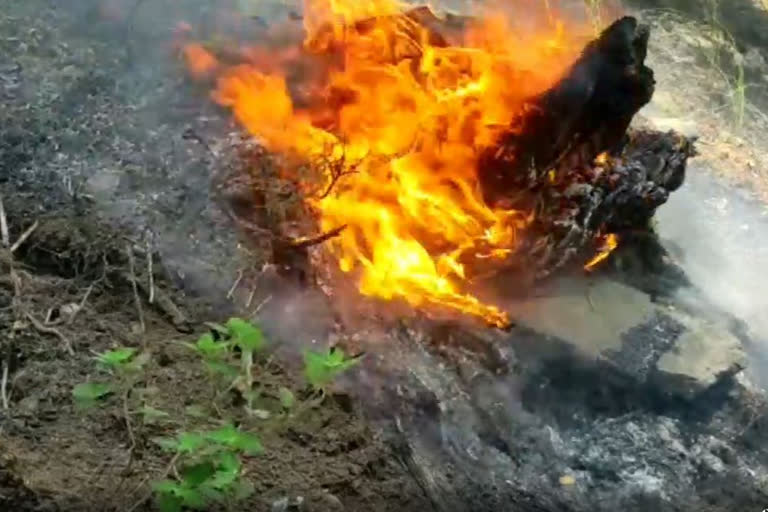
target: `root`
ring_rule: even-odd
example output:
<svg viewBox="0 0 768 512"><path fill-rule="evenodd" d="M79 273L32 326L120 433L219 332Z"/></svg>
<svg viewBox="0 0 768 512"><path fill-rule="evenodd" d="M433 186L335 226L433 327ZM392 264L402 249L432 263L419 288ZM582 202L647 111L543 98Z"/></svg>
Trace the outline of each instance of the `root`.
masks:
<svg viewBox="0 0 768 512"><path fill-rule="evenodd" d="M132 247L131 248L130 243L127 247L127 253L129 261L129 266L130 274L128 279L132 286L135 304L137 311L142 335L144 335L146 331L146 325L144 319L144 315L140 297L139 298L137 282L135 271L135 260ZM143 340L142 344L144 345L147 341Z"/></svg>
<svg viewBox="0 0 768 512"><path fill-rule="evenodd" d="M6 248L10 247L8 224L4 206L2 196L0 196L0 242L2 242L2 247Z"/></svg>
<svg viewBox="0 0 768 512"><path fill-rule="evenodd" d="M2 379L0 382L0 395L2 398L2 402L3 410L9 410L9 400L7 391L7 387L9 370L9 365L7 361L4 361L2 367Z"/></svg>
<svg viewBox="0 0 768 512"><path fill-rule="evenodd" d="M47 326L41 322L30 313L25 311L25 315L35 329L42 333L57 336L62 342L68 354L74 356L75 354L73 347L69 339L60 331L54 327Z"/></svg>

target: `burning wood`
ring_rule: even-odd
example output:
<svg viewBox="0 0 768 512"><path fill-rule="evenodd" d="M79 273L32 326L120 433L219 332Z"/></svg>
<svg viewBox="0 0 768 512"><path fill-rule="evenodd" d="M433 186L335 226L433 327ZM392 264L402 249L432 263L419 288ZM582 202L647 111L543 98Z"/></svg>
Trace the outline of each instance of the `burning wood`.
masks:
<svg viewBox="0 0 768 512"><path fill-rule="evenodd" d="M324 243L343 271L354 275L361 293L383 299L398 299L420 308L448 308L477 316L498 327L508 323L507 313L478 299L472 291L482 277L503 271L515 273L520 283L532 283L573 262L591 269L608 255L625 230L647 230L651 215L683 181L686 159L693 153L688 141L674 134L626 131L635 113L650 100L654 88L653 72L644 65L649 32L632 17L621 18L584 46L591 27L555 24L525 36L514 33L504 17L492 14L478 19L437 17L426 7L402 13L394 2L335 1L332 8L320 0L305 1L304 41L269 43L240 51L241 62L226 67L210 53L201 57L200 46L186 52L192 71L225 69L218 75L214 99L233 111L237 120L279 159L280 178L292 182L317 221L316 232L335 234Z"/></svg>

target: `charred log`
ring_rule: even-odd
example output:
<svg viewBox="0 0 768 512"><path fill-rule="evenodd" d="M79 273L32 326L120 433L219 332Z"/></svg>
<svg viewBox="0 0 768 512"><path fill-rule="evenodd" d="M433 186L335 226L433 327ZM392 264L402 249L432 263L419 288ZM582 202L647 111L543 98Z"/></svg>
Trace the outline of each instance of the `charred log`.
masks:
<svg viewBox="0 0 768 512"><path fill-rule="evenodd" d="M503 198L507 200L521 191L534 190L546 185L547 173L552 169L559 171L589 164L602 152L616 153L620 147L632 118L639 109L650 101L654 88L653 71L644 65L650 31L631 17L623 17L605 29L599 37L587 45L582 54L563 79L543 94L531 100L525 112L498 141L498 146L488 149L481 161L478 172L486 200L492 204Z"/></svg>
<svg viewBox="0 0 768 512"><path fill-rule="evenodd" d="M569 171L562 186L555 186L541 190L538 195L538 217L529 234L528 250L524 252L525 267L537 269L534 279L541 279L564 267L568 262L582 261L594 251L593 242L600 234L611 233L626 241L639 232L651 235L650 221L657 208L667 201L670 193L680 187L684 180L687 160L694 152L691 141L678 134L647 131L630 131L627 135L628 141L623 151L616 157L581 171Z"/></svg>

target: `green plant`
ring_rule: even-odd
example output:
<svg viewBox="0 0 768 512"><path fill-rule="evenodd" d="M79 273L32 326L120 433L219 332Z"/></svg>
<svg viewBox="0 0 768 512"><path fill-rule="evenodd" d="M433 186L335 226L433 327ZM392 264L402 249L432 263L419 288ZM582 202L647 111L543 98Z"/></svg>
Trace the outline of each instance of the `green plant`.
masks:
<svg viewBox="0 0 768 512"><path fill-rule="evenodd" d="M346 371L360 362L361 357L348 358L341 348L334 347L320 352L306 351L304 357L304 374L307 381L314 389L324 394L331 383L335 380L337 376Z"/></svg>
<svg viewBox="0 0 768 512"><path fill-rule="evenodd" d="M254 382L253 369L255 355L264 349L266 343L261 328L241 318L230 318L225 326L217 324L208 324L212 331L201 336L195 344L185 343L183 344L195 351L201 358L216 389L218 385L217 376L226 377L227 385L226 389L238 389L246 400L246 409L252 412L254 399L259 395L259 391L254 390ZM214 332L218 334L219 340L214 339Z"/></svg>
<svg viewBox="0 0 768 512"><path fill-rule="evenodd" d="M216 430L199 433L181 432L175 439L159 438L154 441L164 449L175 453L171 465L179 464L178 476L174 479L165 479L155 482L152 487L159 507L162 512L177 512L185 508L200 510L207 510L212 504L232 505L245 499L253 493L253 485L243 478L242 457L261 454L263 450L260 440L254 435L241 431L232 425L228 424Z"/></svg>
<svg viewBox="0 0 768 512"><path fill-rule="evenodd" d="M216 386L217 376L221 375L227 377L230 381L237 376L238 372L237 368L229 364L229 360L231 344L227 340L223 341L216 341L212 333L205 333L193 344L184 341L184 345L193 350L199 355L208 373L210 381Z"/></svg>
<svg viewBox="0 0 768 512"><path fill-rule="evenodd" d="M262 350L265 344L262 332L259 328L239 318L231 318L227 323L227 327L232 341L236 347L240 349L241 374L239 377L242 390L247 402L248 411L252 409L252 404L256 394L253 389L253 370L254 354Z"/></svg>
<svg viewBox="0 0 768 512"><path fill-rule="evenodd" d="M90 381L78 384L73 388L72 395L77 405L84 408L88 408L95 405L102 399L112 394L127 396L141 375L141 371L148 360L148 356L144 354L138 354L136 349L128 347L121 347L114 350L104 352L96 355L95 359L99 370L107 374L109 379L101 379L97 381Z"/></svg>

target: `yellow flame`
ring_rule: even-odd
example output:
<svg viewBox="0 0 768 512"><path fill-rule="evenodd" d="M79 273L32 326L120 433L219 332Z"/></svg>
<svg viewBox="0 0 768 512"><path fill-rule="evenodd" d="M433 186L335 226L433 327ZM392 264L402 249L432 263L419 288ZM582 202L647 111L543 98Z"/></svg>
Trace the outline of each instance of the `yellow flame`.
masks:
<svg viewBox="0 0 768 512"><path fill-rule="evenodd" d="M599 251L584 267L585 270L590 271L594 269L597 265L603 261L615 250L618 245L619 240L617 234L607 234L602 238L602 242Z"/></svg>
<svg viewBox="0 0 768 512"><path fill-rule="evenodd" d="M290 161L314 163L333 161L325 175L326 185L334 184L330 194L310 196L307 202L317 214L322 231L348 226L327 244L343 271L356 274L362 294L385 299L403 299L416 307L445 307L478 316L499 327L509 322L507 314L466 291L468 269L477 260L512 258L521 233L533 219L532 212L491 209L483 202L476 173L480 150L495 144L499 126L510 126L523 109L527 99L552 85L576 57L583 41L591 35L589 26L566 28L562 22L549 24L534 31L515 31L506 16L491 12L451 37L447 45L437 44L428 30L402 15L403 5L393 0L305 0L304 36L302 51L251 52L255 62L230 68L219 76L214 99L232 110L237 120L270 150L294 157ZM316 58L307 76L289 84L287 68L300 59ZM290 90L306 93L300 107L295 104Z"/></svg>

